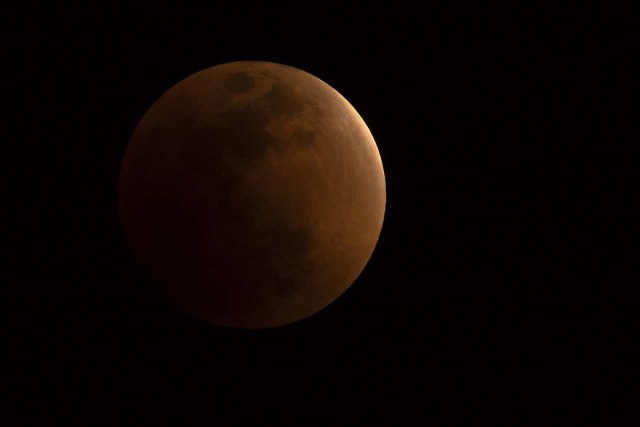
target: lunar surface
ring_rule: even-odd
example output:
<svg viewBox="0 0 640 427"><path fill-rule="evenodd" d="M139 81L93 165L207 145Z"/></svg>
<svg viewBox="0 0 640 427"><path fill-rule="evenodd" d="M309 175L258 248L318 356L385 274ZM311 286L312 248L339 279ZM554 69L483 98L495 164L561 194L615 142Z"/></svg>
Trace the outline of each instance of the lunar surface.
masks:
<svg viewBox="0 0 640 427"><path fill-rule="evenodd" d="M275 63L245 61L214 66L189 76L162 95L141 119L128 144L121 167L119 189L119 208L124 233L134 258L165 295L182 310L215 324L238 328L262 328L288 324L314 314L339 297L360 275L373 252L382 228L386 200L385 179L380 155L371 133L358 113L338 92L319 79L303 71Z"/></svg>

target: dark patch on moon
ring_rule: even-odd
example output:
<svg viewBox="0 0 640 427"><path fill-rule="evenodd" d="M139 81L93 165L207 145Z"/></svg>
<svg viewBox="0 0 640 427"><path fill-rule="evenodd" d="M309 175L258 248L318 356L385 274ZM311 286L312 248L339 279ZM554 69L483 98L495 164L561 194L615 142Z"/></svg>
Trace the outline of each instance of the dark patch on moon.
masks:
<svg viewBox="0 0 640 427"><path fill-rule="evenodd" d="M317 141L316 137L316 133L306 129L298 128L292 133L291 138L292 143L298 145L302 147L312 147Z"/></svg>
<svg viewBox="0 0 640 427"><path fill-rule="evenodd" d="M265 105L267 105L273 114L294 114L303 111L307 105L304 98L299 95L290 87L280 83L275 83L271 90L261 97Z"/></svg>
<svg viewBox="0 0 640 427"><path fill-rule="evenodd" d="M250 231L251 237L254 242L245 255L253 262L247 263L247 267L253 271L250 277L264 277L263 282L257 284L261 287L272 290L273 294L278 297L283 297L298 293L308 284L306 280L312 272L313 266L309 256L313 242L310 232L304 229L295 229L281 222L275 222Z"/></svg>
<svg viewBox="0 0 640 427"><path fill-rule="evenodd" d="M209 143L219 145L225 149L223 155L235 157L239 160L248 161L253 161L261 159L264 155L269 146L276 144L281 141L274 137L266 130L266 126L269 120L269 113L261 108L256 108L250 106L238 111L228 111L220 115L223 126L209 127L206 137L209 141Z"/></svg>
<svg viewBox="0 0 640 427"><path fill-rule="evenodd" d="M180 154L192 160L188 176L206 178L212 168L225 173L218 178L214 191L210 191L207 207L185 206L178 210L185 213L183 218L175 219L174 223L194 225L194 229L216 228L216 235L213 239L219 243L213 246L223 248L219 250L197 248L197 252L207 253L210 260L201 260L202 266L215 264L220 276L218 280L223 283L234 281L241 277L240 283L250 283L279 298L299 293L309 285L307 277L312 277L313 264L309 256L313 242L310 231L303 228L291 228L285 220L289 214L284 206L275 208L267 215L255 217L254 213L261 206L260 197L242 183L242 176L262 160L270 147L280 149L292 144L313 144L316 139L315 133L304 129L296 129L290 137L276 137L267 131L267 125L273 113L264 106L253 103L240 110L229 110L219 115L219 122L214 126L206 126L197 131ZM228 300L218 308L223 311L225 304L238 310L248 302L234 303L234 298L252 294L246 290L235 296L235 291L229 291ZM209 212L202 218L193 218L193 212ZM243 259L243 265L233 265L236 259ZM194 253L188 256L194 261L199 257ZM189 185L195 189L201 184L194 182ZM192 241L198 239L195 233L190 233ZM191 304L205 296L195 296ZM261 283L254 283L256 277L263 278ZM183 252L187 252L183 245L176 245ZM214 259L227 261L218 264ZM229 253L237 255L227 259Z"/></svg>
<svg viewBox="0 0 640 427"><path fill-rule="evenodd" d="M224 86L227 91L231 93L239 93L248 92L256 86L256 83L254 79L248 75L244 73L236 73L224 81Z"/></svg>
<svg viewBox="0 0 640 427"><path fill-rule="evenodd" d="M300 128L295 129L289 137L275 136L267 131L267 125L274 112L261 105L252 104L238 111L230 110L220 114L221 123L215 127L211 126L201 130L198 138L207 139L208 143L222 147L223 153L221 153L223 158L233 158L240 161L257 161L263 158L269 147L276 149L284 149L288 146L296 146L305 148L313 146L317 141L316 133L306 129ZM270 96L282 97L279 99L286 104L294 104L281 98L287 96L278 90ZM277 110L283 113L284 107Z"/></svg>

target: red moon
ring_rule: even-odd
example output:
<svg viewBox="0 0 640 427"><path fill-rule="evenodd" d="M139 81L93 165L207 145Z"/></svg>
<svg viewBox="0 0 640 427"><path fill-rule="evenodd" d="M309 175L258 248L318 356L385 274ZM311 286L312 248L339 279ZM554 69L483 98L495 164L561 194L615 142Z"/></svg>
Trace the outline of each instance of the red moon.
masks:
<svg viewBox="0 0 640 427"><path fill-rule="evenodd" d="M172 87L151 106L139 123L128 144L121 167L119 186L119 212L127 243L138 264L172 302L186 312L217 325L239 328L266 328L295 322L321 310L345 292L362 272L377 243L384 218L386 195L384 171L378 148L365 122L345 98L323 81L299 69L269 62L242 61L219 65L197 72Z"/></svg>

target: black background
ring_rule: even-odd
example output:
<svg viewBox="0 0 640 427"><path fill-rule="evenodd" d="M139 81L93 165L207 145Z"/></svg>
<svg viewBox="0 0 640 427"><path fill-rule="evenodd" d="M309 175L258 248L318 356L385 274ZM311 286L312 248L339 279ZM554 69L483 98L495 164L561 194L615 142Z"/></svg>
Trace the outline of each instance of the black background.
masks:
<svg viewBox="0 0 640 427"><path fill-rule="evenodd" d="M542 415L546 426L598 415L639 415L632 385L637 362L640 324L634 204L638 190L632 186L634 159L626 150L632 139L627 124L638 115L631 103L631 81L637 81L633 10L602 10L575 3L576 7L482 8L361 4L357 7L320 4L281 5L235 1L224 6L193 7L178 3L61 6L56 3L5 7L2 26L9 78L2 82L10 114L5 117L3 172L7 270L3 301L7 327L2 383L7 397L6 426L44 421L51 425L218 425L222 426L442 425L491 422L503 417L515 425ZM254 331L222 329L183 315L157 295L127 253L116 212L118 170L128 140L140 117L163 92L188 75L215 64L245 59L280 62L306 70L332 85L356 107L376 138L386 171L388 201L384 227L375 253L361 277L339 300L313 317L285 327Z"/></svg>

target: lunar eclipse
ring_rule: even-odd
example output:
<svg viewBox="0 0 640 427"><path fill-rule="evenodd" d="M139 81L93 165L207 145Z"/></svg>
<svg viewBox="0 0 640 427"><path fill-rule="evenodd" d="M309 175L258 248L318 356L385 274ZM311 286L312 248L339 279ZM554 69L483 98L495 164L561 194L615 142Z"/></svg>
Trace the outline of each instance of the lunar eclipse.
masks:
<svg viewBox="0 0 640 427"><path fill-rule="evenodd" d="M129 142L121 166L119 188L119 210L125 236L135 260L169 300L188 313L217 325L239 328L263 328L287 324L308 317L330 304L353 284L372 255L382 227L386 201L385 178L380 155L369 128L348 101L326 83L302 70L276 63L243 61L215 66L196 73L176 84L156 101L140 121Z"/></svg>

